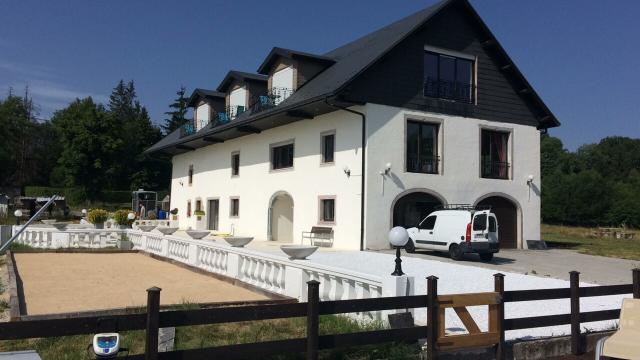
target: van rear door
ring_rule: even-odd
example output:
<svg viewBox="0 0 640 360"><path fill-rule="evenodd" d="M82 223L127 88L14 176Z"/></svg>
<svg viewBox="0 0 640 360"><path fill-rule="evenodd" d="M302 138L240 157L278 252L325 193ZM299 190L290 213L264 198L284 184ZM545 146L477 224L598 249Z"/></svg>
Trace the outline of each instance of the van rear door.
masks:
<svg viewBox="0 0 640 360"><path fill-rule="evenodd" d="M496 216L492 213L490 215L489 213L488 224L488 238L489 242L493 242L497 243L499 242L498 233L498 225Z"/></svg>
<svg viewBox="0 0 640 360"><path fill-rule="evenodd" d="M483 242L487 241L488 217L488 213L475 213L473 219L472 228L471 241L477 242L478 241Z"/></svg>

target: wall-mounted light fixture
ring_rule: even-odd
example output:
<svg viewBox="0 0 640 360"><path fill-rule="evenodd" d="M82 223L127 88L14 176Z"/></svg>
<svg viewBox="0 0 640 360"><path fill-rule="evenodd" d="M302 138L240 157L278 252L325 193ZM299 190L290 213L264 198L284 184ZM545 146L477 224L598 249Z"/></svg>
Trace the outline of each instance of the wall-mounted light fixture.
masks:
<svg viewBox="0 0 640 360"><path fill-rule="evenodd" d="M380 173L382 175L388 175L390 173L391 169L391 163L387 163L386 162L385 167Z"/></svg>
<svg viewBox="0 0 640 360"><path fill-rule="evenodd" d="M351 176L351 171L348 166L346 166L343 168L343 172L347 175L345 176L349 177Z"/></svg>
<svg viewBox="0 0 640 360"><path fill-rule="evenodd" d="M527 178L527 185L531 186L532 182L533 184L534 177L533 175L529 175Z"/></svg>

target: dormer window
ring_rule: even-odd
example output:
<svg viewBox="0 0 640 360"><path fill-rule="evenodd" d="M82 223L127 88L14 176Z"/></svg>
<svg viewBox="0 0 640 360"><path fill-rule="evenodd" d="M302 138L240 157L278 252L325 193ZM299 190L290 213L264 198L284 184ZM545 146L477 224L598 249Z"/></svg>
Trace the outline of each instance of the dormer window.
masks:
<svg viewBox="0 0 640 360"><path fill-rule="evenodd" d="M196 108L195 113L195 125L196 129L195 130L197 131L203 128L209 123L210 119L210 108L209 104L205 103L202 103Z"/></svg>
<svg viewBox="0 0 640 360"><path fill-rule="evenodd" d="M294 70L292 66L289 66L277 71L272 75L271 82L271 93L273 100L274 105L277 105L281 102L287 98L293 93L294 77Z"/></svg>
<svg viewBox="0 0 640 360"><path fill-rule="evenodd" d="M231 120L233 119L245 111L246 103L247 91L245 87L241 87L236 89L235 89L230 93L229 98L229 109L228 114Z"/></svg>
<svg viewBox="0 0 640 360"><path fill-rule="evenodd" d="M435 51L427 49L424 55L424 96L461 102L470 103L474 103L474 65L475 61L473 57L447 51Z"/></svg>

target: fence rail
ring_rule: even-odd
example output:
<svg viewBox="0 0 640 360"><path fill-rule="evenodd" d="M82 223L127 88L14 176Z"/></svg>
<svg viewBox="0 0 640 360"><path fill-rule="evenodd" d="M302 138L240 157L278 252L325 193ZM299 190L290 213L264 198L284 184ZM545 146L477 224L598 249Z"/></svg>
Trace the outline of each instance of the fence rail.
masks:
<svg viewBox="0 0 640 360"><path fill-rule="evenodd" d="M427 338L427 357L434 360L440 352L473 347L494 346L497 359L504 359L505 331L571 324L572 353L579 354L583 349L579 323L619 319L620 309L579 312L579 297L604 296L633 293L634 298L640 298L640 269L633 269L632 274L633 283L628 285L613 285L589 287L579 287L579 273L571 272L570 288L504 291L504 274L494 274L494 292L468 294L438 295L437 278L432 276L428 278L427 294L395 297L321 301L319 282L314 280L307 282L307 302L287 304L252 305L227 308L215 308L192 310L175 310L159 311L160 289L152 288L148 290L148 305L145 313L41 320L25 320L0 324L0 340L11 340L40 337L55 337L113 331L146 330L146 354L130 355L129 359L208 359L217 356L228 359L275 354L307 352L307 359L317 359L318 350L392 342L412 342ZM157 336L159 328L288 318L307 317L307 337L301 338L157 353ZM419 308L428 309L427 325L377 330L343 334L319 335L319 317L323 315ZM545 300L569 298L572 304L571 313L530 317L504 319L504 304L510 302ZM466 306L489 305L489 332L482 332L466 318ZM448 335L444 333L444 308L453 308L463 321L470 334Z"/></svg>

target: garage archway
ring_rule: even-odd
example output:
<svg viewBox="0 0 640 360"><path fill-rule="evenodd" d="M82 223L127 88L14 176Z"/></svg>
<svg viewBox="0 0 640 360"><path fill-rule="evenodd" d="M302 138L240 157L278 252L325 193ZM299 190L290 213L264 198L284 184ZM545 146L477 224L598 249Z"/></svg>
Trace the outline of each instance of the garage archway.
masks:
<svg viewBox="0 0 640 360"><path fill-rule="evenodd" d="M519 230L518 232L519 224L518 218L519 216L518 205L511 200L505 197L497 195L484 198L477 203L477 206L490 206L492 211L496 216L498 223L498 236L501 248L517 248L519 243Z"/></svg>
<svg viewBox="0 0 640 360"><path fill-rule="evenodd" d="M443 205L445 202L435 195L425 191L417 190L401 193L394 201L392 208L392 226L401 226L407 228L417 226L419 222L438 207Z"/></svg>

